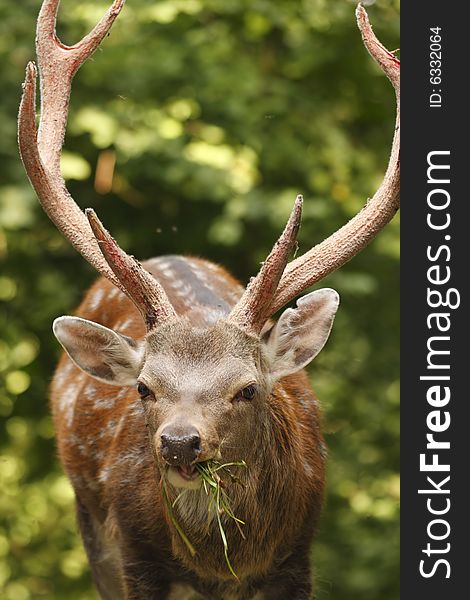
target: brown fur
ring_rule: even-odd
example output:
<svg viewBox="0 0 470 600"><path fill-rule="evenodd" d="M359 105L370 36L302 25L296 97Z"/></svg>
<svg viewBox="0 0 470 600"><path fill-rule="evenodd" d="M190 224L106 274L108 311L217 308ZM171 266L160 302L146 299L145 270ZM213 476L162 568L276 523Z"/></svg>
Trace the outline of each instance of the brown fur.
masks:
<svg viewBox="0 0 470 600"><path fill-rule="evenodd" d="M170 398L162 407L151 401L141 402L134 388L120 388L96 381L75 367L66 355L61 358L50 390L60 458L76 492L80 527L98 588L105 599L111 579L124 598L167 600L174 584L187 584L211 600L262 598L310 599L311 595L308 551L323 500L325 448L319 424L318 405L303 370L278 381L265 397L261 394L256 402L230 406L220 400L217 386L231 385L230 380L204 388L207 377L218 377L217 357L229 351L234 356L254 355L261 364L265 358L256 350L258 342L235 330L226 335L218 331L221 315L234 304L243 289L225 270L204 260L169 257L167 269L163 259L150 261L144 265L162 283L176 311L188 320L175 324L170 323L149 336L148 345L155 350L156 359L144 367L143 374L150 372L154 382L181 363L177 403ZM210 423L202 436L207 459L219 443L224 461L244 459L249 467L238 472L246 487L228 484L234 513L246 522L243 539L232 520L224 520L231 563L241 580L237 582L228 570L217 525L208 528L203 492L189 490L175 508L175 515L198 552L193 558L170 522L162 499L159 469L160 458L151 440L162 421L187 415L177 407L183 402L187 365L195 365L197 373L209 361L207 376L188 380L190 413ZM107 281L100 279L89 291L76 314L139 340L145 336L145 326L133 304ZM178 292L179 272L189 266L198 273L185 295ZM197 281L205 278L206 284L199 290ZM171 388L165 388L165 397L171 396ZM214 388L214 398L206 398ZM199 398L197 385L202 385Z"/></svg>

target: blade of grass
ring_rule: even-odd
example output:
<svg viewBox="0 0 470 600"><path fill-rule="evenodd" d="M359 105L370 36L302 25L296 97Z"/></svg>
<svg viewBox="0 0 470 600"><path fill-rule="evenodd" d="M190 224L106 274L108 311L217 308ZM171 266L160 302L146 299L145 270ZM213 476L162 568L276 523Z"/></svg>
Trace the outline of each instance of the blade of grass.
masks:
<svg viewBox="0 0 470 600"><path fill-rule="evenodd" d="M228 544L224 529L221 520L221 515L220 511L217 511L217 519L219 527L220 534L223 542L225 559L228 567L232 575L238 580L238 577L235 572L232 566L228 556Z"/></svg>
<svg viewBox="0 0 470 600"><path fill-rule="evenodd" d="M238 577L233 568L228 555L228 542L222 519L223 513L228 518L233 520L243 539L247 539L246 538L240 526L246 523L237 517L236 517L231 507L231 501L224 489L225 485L224 481L218 473L221 472L229 477L232 483L244 485L237 476L232 473L229 467L247 467L245 461L239 461L226 463L222 464L214 460L211 460L195 464L196 468L200 476L205 493L209 497L207 531L209 532L211 520L211 510L215 511L219 531L224 550L225 560L231 574L238 580ZM179 500L186 490L180 493L172 503L169 497L164 476L162 482L163 497L167 506L169 517L174 526L193 557L196 553L196 551L176 519L173 510Z"/></svg>
<svg viewBox="0 0 470 600"><path fill-rule="evenodd" d="M191 556L195 556L197 552L179 524L174 514L172 505L169 498L167 488L163 478L162 481L162 487L163 497L165 502L167 506L169 516L175 528L190 552Z"/></svg>

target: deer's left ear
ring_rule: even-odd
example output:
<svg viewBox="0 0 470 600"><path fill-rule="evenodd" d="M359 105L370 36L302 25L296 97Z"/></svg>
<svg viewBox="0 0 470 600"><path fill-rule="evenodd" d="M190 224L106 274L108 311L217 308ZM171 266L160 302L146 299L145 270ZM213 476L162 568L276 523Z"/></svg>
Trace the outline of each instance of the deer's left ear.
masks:
<svg viewBox="0 0 470 600"><path fill-rule="evenodd" d="M339 294L333 289L325 288L310 293L298 299L296 308L290 308L284 311L276 324L263 337L271 376L275 379L294 373L309 364L321 350L329 337L335 314L339 305Z"/></svg>

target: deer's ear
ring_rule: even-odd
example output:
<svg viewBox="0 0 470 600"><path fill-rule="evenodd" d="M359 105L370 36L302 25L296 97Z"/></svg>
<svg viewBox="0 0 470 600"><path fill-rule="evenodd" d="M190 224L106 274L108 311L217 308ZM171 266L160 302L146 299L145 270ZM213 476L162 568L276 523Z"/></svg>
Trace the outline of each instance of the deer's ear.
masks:
<svg viewBox="0 0 470 600"><path fill-rule="evenodd" d="M144 343L123 335L96 323L77 317L63 316L55 320L53 326L54 334L69 356L83 371L97 379L109 384L121 386L130 386L135 385L143 365L144 355Z"/></svg>
<svg viewBox="0 0 470 600"><path fill-rule="evenodd" d="M326 288L308 294L298 299L296 308L290 308L284 311L276 324L263 336L268 359L271 376L275 379L294 373L309 364L321 350L328 339L339 303L339 296L335 290Z"/></svg>

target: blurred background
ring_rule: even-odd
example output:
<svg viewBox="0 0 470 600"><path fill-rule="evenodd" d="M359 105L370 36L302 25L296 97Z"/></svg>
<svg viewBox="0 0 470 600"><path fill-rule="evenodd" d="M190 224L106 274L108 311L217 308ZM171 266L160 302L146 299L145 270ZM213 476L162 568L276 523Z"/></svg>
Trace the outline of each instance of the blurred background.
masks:
<svg viewBox="0 0 470 600"><path fill-rule="evenodd" d="M170 253L199 255L223 264L244 282L256 272L285 223L297 193L304 193L305 205L298 251L304 252L351 218L379 186L386 166L394 125L393 88L365 52L355 24L354 3L342 0L130 0L102 46L75 78L62 170L72 194L82 208L93 206L124 249L140 258ZM72 312L96 274L61 237L41 210L19 161L16 140L16 117L25 65L34 55L34 28L40 0L0 0L0 389L0 597L9 600L47 599L96 600L75 522L73 493L55 457L54 437L48 406L48 386L60 351L50 329L53 318ZM398 392L398 299L399 221L397 217L364 252L321 284L339 290L342 302L330 340L310 369L312 383L321 401L329 454L328 496L313 553L318 600L396 600L398 596L399 405ZM73 43L92 27L109 3L101 0L63 0L58 31L64 43ZM391 50L399 46L399 1L381 0L368 8L378 38Z"/></svg>

